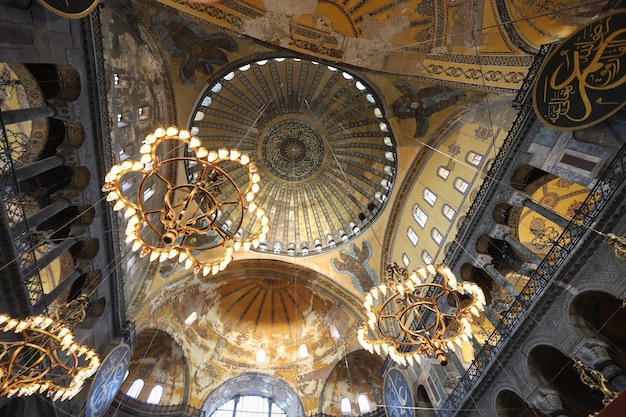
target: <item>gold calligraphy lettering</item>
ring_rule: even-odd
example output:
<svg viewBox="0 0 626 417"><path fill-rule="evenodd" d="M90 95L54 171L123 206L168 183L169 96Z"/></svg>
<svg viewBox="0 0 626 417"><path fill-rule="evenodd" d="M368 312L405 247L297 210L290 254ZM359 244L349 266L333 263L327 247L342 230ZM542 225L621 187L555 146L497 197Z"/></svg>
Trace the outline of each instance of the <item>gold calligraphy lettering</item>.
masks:
<svg viewBox="0 0 626 417"><path fill-rule="evenodd" d="M599 24L592 29L591 41L581 41L575 43L576 48L572 50L570 56L570 50L560 51L566 62L559 64L549 79L549 87L554 91L555 95L548 103L548 117L554 124L562 115L573 122L583 122L591 115L593 108L589 96L590 91L604 91L613 89L626 82L626 75L619 77L622 72L621 64L622 58L626 52L626 40L618 38L626 33L626 29L620 29L608 34L610 18L606 20L606 28ZM571 99L577 98L585 112L579 117L569 114L572 109L579 109L579 106L572 106Z"/></svg>

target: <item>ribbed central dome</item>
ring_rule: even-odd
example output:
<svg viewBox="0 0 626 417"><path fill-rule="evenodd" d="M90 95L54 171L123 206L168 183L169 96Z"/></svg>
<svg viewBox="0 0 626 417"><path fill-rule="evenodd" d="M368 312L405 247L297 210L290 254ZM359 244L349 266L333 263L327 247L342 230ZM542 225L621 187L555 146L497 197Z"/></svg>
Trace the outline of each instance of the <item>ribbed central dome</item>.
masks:
<svg viewBox="0 0 626 417"><path fill-rule="evenodd" d="M349 72L303 59L278 57L258 60L225 69L210 80L200 96L191 121L191 133L199 137L207 149L237 148L257 162L262 179L261 190L256 199L258 204L266 209L271 221L271 231L258 250L293 256L304 256L322 252L352 238L368 227L382 210L395 178L396 166L396 150L389 126L383 114L384 108L364 80ZM194 167L188 166L188 175L193 181ZM238 177L237 167L232 166L231 175Z"/></svg>

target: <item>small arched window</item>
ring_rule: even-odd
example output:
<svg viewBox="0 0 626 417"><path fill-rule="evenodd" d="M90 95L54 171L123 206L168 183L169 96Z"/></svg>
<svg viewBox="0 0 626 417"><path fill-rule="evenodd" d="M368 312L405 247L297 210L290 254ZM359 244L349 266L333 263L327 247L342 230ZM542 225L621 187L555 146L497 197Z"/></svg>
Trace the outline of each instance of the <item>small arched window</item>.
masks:
<svg viewBox="0 0 626 417"><path fill-rule="evenodd" d="M144 381L142 379L138 379L134 381L133 381L126 393L126 395L134 399L137 399L143 389L144 385Z"/></svg>
<svg viewBox="0 0 626 417"><path fill-rule="evenodd" d="M415 246L417 245L419 238L419 237L413 228L409 226L407 229L407 236L412 245Z"/></svg>
<svg viewBox="0 0 626 417"><path fill-rule="evenodd" d="M437 175L444 180L446 180L448 177L450 173L450 172L446 167L442 166L440 166L437 171Z"/></svg>
<svg viewBox="0 0 626 417"><path fill-rule="evenodd" d="M361 414L365 414L370 412L371 408L369 402L365 394L360 394L358 397L358 402L360 413Z"/></svg>
<svg viewBox="0 0 626 417"><path fill-rule="evenodd" d="M417 205L413 205L413 217L420 227L424 228L428 219L428 215Z"/></svg>
<svg viewBox="0 0 626 417"><path fill-rule="evenodd" d="M437 199L437 195L427 188L425 188L423 192L423 197L424 199L429 205L434 206L435 203Z"/></svg>
<svg viewBox="0 0 626 417"><path fill-rule="evenodd" d="M341 399L341 411L342 415L352 414L351 413L352 411L350 401L348 398L345 397Z"/></svg>
<svg viewBox="0 0 626 417"><path fill-rule="evenodd" d="M149 199L157 192L150 187L149 187L143 191L143 200L144 202L149 200Z"/></svg>
<svg viewBox="0 0 626 417"><path fill-rule="evenodd" d="M437 245L440 245L443 239L443 236L437 228L433 228L431 232L431 236Z"/></svg>
<svg viewBox="0 0 626 417"><path fill-rule="evenodd" d="M405 267L408 267L410 263L410 260L405 252L404 254L403 252L402 256L402 260Z"/></svg>
<svg viewBox="0 0 626 417"><path fill-rule="evenodd" d="M459 177L457 177L454 182L454 185L455 189L463 194L465 194L469 188L469 183Z"/></svg>
<svg viewBox="0 0 626 417"><path fill-rule="evenodd" d="M466 155L466 161L472 165L477 166L481 164L483 159L483 155L480 154L472 151L469 151Z"/></svg>
<svg viewBox="0 0 626 417"><path fill-rule="evenodd" d="M422 259L425 264L432 264L433 260L429 253L425 250L423 250L422 253Z"/></svg>
<svg viewBox="0 0 626 417"><path fill-rule="evenodd" d="M146 401L146 403L151 404L159 404L162 396L163 394L163 386L159 385L157 385L152 388Z"/></svg>
<svg viewBox="0 0 626 417"><path fill-rule="evenodd" d="M456 215L456 211L450 206L448 204L444 204L442 208L442 213L448 220L452 220L455 216Z"/></svg>
<svg viewBox="0 0 626 417"><path fill-rule="evenodd" d="M150 117L150 107L148 106L143 106L138 108L138 116L140 121L144 121L149 119Z"/></svg>

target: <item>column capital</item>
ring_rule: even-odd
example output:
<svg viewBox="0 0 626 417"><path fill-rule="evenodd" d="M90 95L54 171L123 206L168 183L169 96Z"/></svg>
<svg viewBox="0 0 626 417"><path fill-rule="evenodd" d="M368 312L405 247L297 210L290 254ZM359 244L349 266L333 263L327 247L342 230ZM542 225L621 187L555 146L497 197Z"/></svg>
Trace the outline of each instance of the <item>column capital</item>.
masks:
<svg viewBox="0 0 626 417"><path fill-rule="evenodd" d="M509 197L508 201L507 202L512 205L521 206L522 206L524 201L528 198L527 196L519 192L513 192Z"/></svg>
<svg viewBox="0 0 626 417"><path fill-rule="evenodd" d="M493 228L491 230L489 234L492 238L503 240L505 235L514 233L511 227L507 225L499 224L495 224Z"/></svg>
<svg viewBox="0 0 626 417"><path fill-rule="evenodd" d="M492 256L484 254L478 254L474 260L473 264L474 266L479 268L483 268L487 265L492 263L493 259Z"/></svg>

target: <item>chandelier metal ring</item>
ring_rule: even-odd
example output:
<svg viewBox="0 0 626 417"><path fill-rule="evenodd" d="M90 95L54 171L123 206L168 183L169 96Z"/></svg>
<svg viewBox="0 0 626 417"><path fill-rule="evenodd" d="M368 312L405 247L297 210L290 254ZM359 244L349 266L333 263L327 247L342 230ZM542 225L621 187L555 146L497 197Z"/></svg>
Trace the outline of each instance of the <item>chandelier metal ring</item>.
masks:
<svg viewBox="0 0 626 417"><path fill-rule="evenodd" d="M394 263L388 266L385 282L371 289L365 296L364 306L368 321L358 329L358 340L364 348L372 353L387 354L396 362L405 365L412 363L418 355L434 355L443 366L447 363L446 353L468 340L472 332L470 320L472 315L479 315L485 305L485 298L483 292L475 283L467 282L458 283L452 271L445 265L426 265L410 274L406 270Z"/></svg>
<svg viewBox="0 0 626 417"><path fill-rule="evenodd" d="M95 373L100 365L100 361L96 353L86 346L77 344L71 331L64 323L45 316L32 316L21 320L2 314L0 318L0 331L7 333L15 333L16 340L0 343L0 396L26 396L44 392L55 401L69 399L75 396L82 388L86 379Z"/></svg>
<svg viewBox="0 0 626 417"><path fill-rule="evenodd" d="M102 190L107 193L107 201L115 201L114 211L126 209L125 215L128 219L126 230L126 242L131 244L132 251L140 251L140 256L150 255L150 261L176 259L188 269L193 267L195 273L215 274L227 266L236 251L256 247L265 239L269 229L269 219L263 208L259 207L254 200L260 189L260 177L256 164L250 161L249 156L235 149L220 148L216 151L210 151L201 146L200 139L184 130L172 127L157 129L146 137L140 151L142 155L139 161L128 160L113 166L106 176ZM167 141L175 141L186 148L186 155L170 157L160 146ZM126 183L125 179L134 174L142 176L135 190ZM245 167L246 175L232 176L233 165ZM195 167L192 179L179 175L189 166ZM155 194L159 196L156 204L148 199Z"/></svg>

